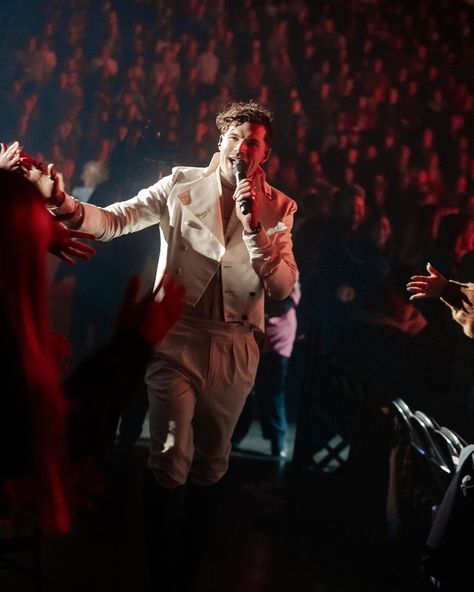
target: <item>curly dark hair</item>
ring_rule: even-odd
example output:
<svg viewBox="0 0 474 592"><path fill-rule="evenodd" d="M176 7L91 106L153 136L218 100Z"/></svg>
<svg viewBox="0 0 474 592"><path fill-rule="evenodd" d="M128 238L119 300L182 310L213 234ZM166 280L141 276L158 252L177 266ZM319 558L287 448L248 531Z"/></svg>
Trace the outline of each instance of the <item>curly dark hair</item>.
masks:
<svg viewBox="0 0 474 592"><path fill-rule="evenodd" d="M242 123L249 122L255 124L262 124L266 129L265 141L267 145L271 144L273 137L273 130L272 125L273 115L269 109L255 102L252 101L248 102L230 102L217 114L216 123L219 133L224 134L232 125L241 125Z"/></svg>

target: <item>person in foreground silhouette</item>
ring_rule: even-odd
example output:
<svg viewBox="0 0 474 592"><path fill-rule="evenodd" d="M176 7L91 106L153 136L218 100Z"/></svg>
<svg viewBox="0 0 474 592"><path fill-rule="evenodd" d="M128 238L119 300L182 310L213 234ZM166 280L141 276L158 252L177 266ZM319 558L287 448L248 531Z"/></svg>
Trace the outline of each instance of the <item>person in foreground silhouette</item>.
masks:
<svg viewBox="0 0 474 592"><path fill-rule="evenodd" d="M182 311L184 289L171 279L166 279L162 286L167 295L159 303L153 294L138 302L136 296L139 285L133 277L122 304L116 334L111 342L88 359L62 384L57 357L57 343L51 331L48 303L47 253L51 252L73 264L77 257L88 259L95 250L76 239L93 238L90 234L66 229L44 208L44 197L33 184L0 164L0 313L2 328L0 335L3 382L0 419L0 516L23 510L33 511L43 532L65 534L71 529L73 505L96 492L100 479L94 467L94 456L108 440L114 437L117 420L132 385L140 381L153 347L164 338Z"/></svg>

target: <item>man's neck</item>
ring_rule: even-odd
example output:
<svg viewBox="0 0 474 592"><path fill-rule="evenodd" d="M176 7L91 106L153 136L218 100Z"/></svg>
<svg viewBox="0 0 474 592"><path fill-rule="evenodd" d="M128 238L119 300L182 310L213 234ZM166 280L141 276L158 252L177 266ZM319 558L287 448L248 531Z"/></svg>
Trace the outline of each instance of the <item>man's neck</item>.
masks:
<svg viewBox="0 0 474 592"><path fill-rule="evenodd" d="M232 183L222 175L222 174L219 170L220 178L222 186L231 191L234 192L236 188L236 186L235 182Z"/></svg>

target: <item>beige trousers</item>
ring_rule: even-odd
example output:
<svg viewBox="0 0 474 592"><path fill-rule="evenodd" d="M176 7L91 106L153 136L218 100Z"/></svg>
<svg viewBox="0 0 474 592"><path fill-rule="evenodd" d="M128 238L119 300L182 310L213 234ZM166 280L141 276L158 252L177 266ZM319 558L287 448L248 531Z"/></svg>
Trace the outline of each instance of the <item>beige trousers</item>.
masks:
<svg viewBox="0 0 474 592"><path fill-rule="evenodd" d="M193 482L203 485L215 483L225 474L228 464L231 436L248 394L253 386L259 358L259 350L252 331L248 326L239 324L198 320L187 317L179 321L154 355L148 367L146 378L149 400L150 442L150 455L148 464L158 482L165 487L173 487L184 484L189 474Z"/></svg>

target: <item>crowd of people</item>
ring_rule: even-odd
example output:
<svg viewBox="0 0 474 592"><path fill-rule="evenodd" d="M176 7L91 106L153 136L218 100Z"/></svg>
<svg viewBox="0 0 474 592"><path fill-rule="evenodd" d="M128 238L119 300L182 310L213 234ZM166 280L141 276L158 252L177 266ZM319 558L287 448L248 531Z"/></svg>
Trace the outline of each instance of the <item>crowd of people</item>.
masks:
<svg viewBox="0 0 474 592"><path fill-rule="evenodd" d="M473 292L468 282L474 280L474 90L471 78L473 12L465 3L441 0L434 14L426 0L409 7L399 0L260 2L133 0L129 2L57 0L42 4L38 28L14 54L9 88L0 98L3 126L0 162L3 202L1 312L8 330L3 348L11 357L7 405L15 416L0 430L6 438L21 425L28 437L15 458L2 457L3 503L12 504L24 496L24 476L37 481L44 527L64 533L70 528L68 459L76 467L114 438L118 417L128 399L140 388L146 364L150 406L151 447L144 502L151 526L146 533L148 550L163 557L163 566L150 577L175 585L174 549L182 549L185 563L198 565L195 549L211 521L218 484L227 469L233 431L249 391L255 395L264 434L275 457L286 457L285 384L295 341L316 344L319 352L340 358L370 384L377 405L397 396L444 417L468 439L474 435L472 343L451 319L449 306L470 337L471 315L461 301ZM65 381L58 370L46 304L46 251L52 252L69 264L94 252L82 239L110 239L160 223L158 277L170 266L186 288L186 307L183 303L184 289L167 278L168 296L158 304L153 295L137 302L137 283L130 284L121 325L106 349L100 349ZM95 346L111 340L110 311L134 264L141 273L152 246L142 243L137 265L127 246L121 257L103 255L104 313L87 316L85 297L97 302L97 285L76 275L74 321L83 332L91 318L96 334L105 315L108 324ZM7 242L23 257L22 282L15 283ZM259 354L254 334L267 329L267 339L257 374ZM244 161L249 179L235 182L235 161ZM244 414L233 437L237 448L248 428ZM175 526L187 512L193 518L178 532ZM94 367L111 370L97 383ZM31 434L41 443L37 453L31 450ZM91 436L85 440L79 435L86 421ZM45 429L48 410L52 412L51 430ZM39 476L38 463L47 467L46 477ZM404 292L406 282L413 294L410 302ZM160 540L159 529L175 538ZM247 212L240 207L249 200L254 206ZM114 274L116 284L109 283L105 273Z"/></svg>
<svg viewBox="0 0 474 592"><path fill-rule="evenodd" d="M90 159L108 163L115 146L124 140L132 145L149 130L161 159L171 164L191 161L206 166L214 149L216 139L213 116L229 99L254 99L279 113L272 156L267 166L268 176L298 201L303 200L325 182L335 187L356 182L365 188L371 208L388 210L398 230L410 219L414 205L435 204L469 208L465 201L474 181L474 155L472 147L473 106L469 62L472 55L470 9L464 3L440 2L434 14L425 0L411 7L395 0L380 2L327 2L263 3L247 0L242 8L223 2L150 2L135 0L125 5L108 1L81 3L73 1L44 3L41 28L16 52L10 91L2 97L2 110L5 114L4 140L20 139L34 153L41 153L61 169L70 188L78 184L83 164Z"/></svg>
<svg viewBox="0 0 474 592"><path fill-rule="evenodd" d="M92 162L112 175L133 178L138 160L150 183L182 162L206 167L217 145L214 116L231 99L253 100L277 112L272 152L264 166L269 180L297 201L299 208L295 221L294 240L302 290L299 318L300 334L316 325L323 349L334 352L346 323L370 296L370 290L383 278L402 286L410 275L424 270L428 260L448 278L470 280L474 205L473 90L469 65L474 49L471 41L472 8L464 2L439 2L434 13L426 0L411 6L397 0L354 2L260 2L246 0L243 5L195 0L181 2L134 0L126 5L110 1L45 3L36 32L14 54L9 91L1 96L4 142L19 141L41 160L54 163L64 176L66 188L89 197L93 189L80 179ZM415 302L437 335L430 360L442 363L445 372L426 389L426 398L448 392L453 374L471 382L464 353L457 355L457 336L442 305Z"/></svg>

